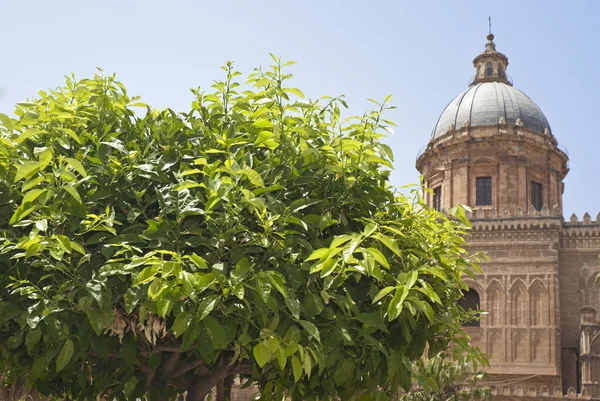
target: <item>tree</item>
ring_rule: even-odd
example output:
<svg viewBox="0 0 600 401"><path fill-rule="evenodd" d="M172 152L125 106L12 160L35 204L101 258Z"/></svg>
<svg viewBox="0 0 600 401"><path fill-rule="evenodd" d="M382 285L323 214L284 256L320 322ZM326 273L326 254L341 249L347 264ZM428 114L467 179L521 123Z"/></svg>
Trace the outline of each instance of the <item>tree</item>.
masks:
<svg viewBox="0 0 600 401"><path fill-rule="evenodd" d="M455 305L465 287L461 277L477 267L464 248L468 223L461 207L447 217L427 208L421 200L397 193L388 183L393 151L379 140L392 123L383 118L389 99L363 115L341 122L340 107L347 107L343 97L307 101L300 89L285 87L290 76L277 58L270 71L255 70L249 77L250 88L242 91L231 63L225 65L226 80L215 82L213 94L192 89L194 97L190 113L151 109L130 95L114 76L101 75L79 81L67 77L66 86L17 105L15 118L0 114L0 179L2 243L0 249L0 373L9 381L23 380L43 394L74 399L173 399L177 392L188 391L188 400L201 401L212 388L235 375L249 376L259 385L262 400L281 400L284 394L292 400L387 400L401 386L410 386L410 362L421 357L427 343L431 351L445 349L450 341L466 349L468 340L458 320L462 313Z"/></svg>
<svg viewBox="0 0 600 401"><path fill-rule="evenodd" d="M473 372L471 364L463 358L453 359L446 352L441 352L429 359L423 358L413 362L411 368L411 374L413 378L413 385L410 391L402 393L400 401L463 401L488 399L490 395L489 387L481 387L479 384L486 374L482 372Z"/></svg>

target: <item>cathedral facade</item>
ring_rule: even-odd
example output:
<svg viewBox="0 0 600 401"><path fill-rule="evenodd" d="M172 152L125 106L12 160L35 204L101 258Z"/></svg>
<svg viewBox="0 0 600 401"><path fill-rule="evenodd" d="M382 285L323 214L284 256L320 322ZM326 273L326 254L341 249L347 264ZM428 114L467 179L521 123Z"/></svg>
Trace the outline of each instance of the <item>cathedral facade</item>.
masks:
<svg viewBox="0 0 600 401"><path fill-rule="evenodd" d="M574 214L569 220L564 220L562 207L563 181L569 170L568 152L558 143L544 114L531 99L515 87L507 74L508 58L497 50L491 33L484 51L473 60L475 75L467 89L450 102L437 121L428 144L417 158L416 167L423 176L425 185L433 191L424 194L429 206L442 210L461 204L469 205L473 211L470 217L473 229L468 239L471 251L484 251L492 259L482 265L482 273L474 280L468 280L470 300L486 312L479 321L466 328L474 343L490 356L488 383L497 398L600 398L600 285L594 286L600 251L600 213L594 220L587 212L580 221Z"/></svg>

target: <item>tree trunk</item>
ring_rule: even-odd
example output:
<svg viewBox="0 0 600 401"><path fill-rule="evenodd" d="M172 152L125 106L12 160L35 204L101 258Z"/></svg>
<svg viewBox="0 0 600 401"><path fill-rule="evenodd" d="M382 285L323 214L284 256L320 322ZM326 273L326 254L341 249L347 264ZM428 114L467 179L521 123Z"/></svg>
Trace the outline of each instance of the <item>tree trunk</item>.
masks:
<svg viewBox="0 0 600 401"><path fill-rule="evenodd" d="M216 401L225 401L225 396L224 381L222 381L216 385Z"/></svg>
<svg viewBox="0 0 600 401"><path fill-rule="evenodd" d="M231 376L224 380L224 383L225 401L232 401L232 391L234 383L235 376Z"/></svg>

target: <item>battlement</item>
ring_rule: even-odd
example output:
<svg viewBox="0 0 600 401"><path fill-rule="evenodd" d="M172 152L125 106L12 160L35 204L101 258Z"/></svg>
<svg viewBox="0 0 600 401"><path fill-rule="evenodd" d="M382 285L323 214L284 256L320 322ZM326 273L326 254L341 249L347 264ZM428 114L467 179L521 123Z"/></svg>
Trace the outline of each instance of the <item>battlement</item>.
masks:
<svg viewBox="0 0 600 401"><path fill-rule="evenodd" d="M595 219L596 220L592 220L590 214L586 212L584 215L582 220L579 220L576 214L574 212L571 216L568 221L565 221L565 226L574 226L589 225L593 225L600 226L600 213L598 213Z"/></svg>
<svg viewBox="0 0 600 401"><path fill-rule="evenodd" d="M494 207L474 208L472 212L467 212L467 217L474 220L487 219L505 219L512 218L545 217L562 217L560 209L558 205L556 205L551 209L545 207L538 211L532 205L526 210L519 207L513 210L506 208L502 210L498 210Z"/></svg>

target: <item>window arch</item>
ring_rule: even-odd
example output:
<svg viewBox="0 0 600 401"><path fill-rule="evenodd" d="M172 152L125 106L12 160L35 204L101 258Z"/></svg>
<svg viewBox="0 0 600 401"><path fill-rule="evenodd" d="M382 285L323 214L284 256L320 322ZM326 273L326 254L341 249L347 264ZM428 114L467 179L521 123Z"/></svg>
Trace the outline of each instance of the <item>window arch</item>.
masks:
<svg viewBox="0 0 600 401"><path fill-rule="evenodd" d="M478 293L473 289L469 289L457 303L466 311L472 310L474 311L478 311L480 306L480 297ZM463 326L470 326L479 327L481 322L477 319L463 323Z"/></svg>
<svg viewBox="0 0 600 401"><path fill-rule="evenodd" d="M511 289L511 315L512 319L511 323L515 326L522 326L526 324L527 320L527 311L528 307L527 302L527 292L524 286L521 282L516 282Z"/></svg>
<svg viewBox="0 0 600 401"><path fill-rule="evenodd" d="M503 295L504 293L500 285L497 281L493 281L488 287L486 292L487 294L487 304L485 309L489 314L487 320L489 326L497 326L503 324L504 308L503 310L504 299Z"/></svg>
<svg viewBox="0 0 600 401"><path fill-rule="evenodd" d="M486 66L486 77L492 77L493 75L493 68L492 63L487 63Z"/></svg>

